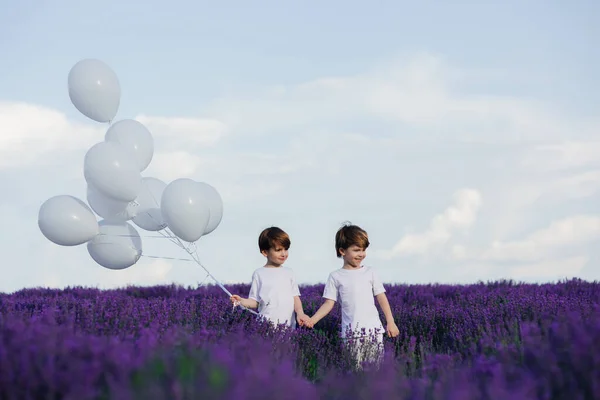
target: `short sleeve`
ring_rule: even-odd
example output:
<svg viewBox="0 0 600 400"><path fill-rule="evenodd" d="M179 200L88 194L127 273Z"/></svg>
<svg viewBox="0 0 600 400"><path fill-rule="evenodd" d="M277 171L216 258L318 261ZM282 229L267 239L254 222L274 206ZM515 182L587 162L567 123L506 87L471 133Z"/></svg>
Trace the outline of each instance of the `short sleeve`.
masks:
<svg viewBox="0 0 600 400"><path fill-rule="evenodd" d="M372 285L373 295L376 296L382 293L385 293L386 291L375 269L372 269Z"/></svg>
<svg viewBox="0 0 600 400"><path fill-rule="evenodd" d="M292 270L291 275L291 280L292 290L293 296L301 296L298 285L296 281L295 275Z"/></svg>
<svg viewBox="0 0 600 400"><path fill-rule="evenodd" d="M326 283L324 290L323 297L337 302L338 300L338 291L336 283L332 273L330 274Z"/></svg>
<svg viewBox="0 0 600 400"><path fill-rule="evenodd" d="M250 287L249 299L255 300L256 301L260 303L259 294L258 296L260 283L257 272L254 272L252 276L251 289Z"/></svg>

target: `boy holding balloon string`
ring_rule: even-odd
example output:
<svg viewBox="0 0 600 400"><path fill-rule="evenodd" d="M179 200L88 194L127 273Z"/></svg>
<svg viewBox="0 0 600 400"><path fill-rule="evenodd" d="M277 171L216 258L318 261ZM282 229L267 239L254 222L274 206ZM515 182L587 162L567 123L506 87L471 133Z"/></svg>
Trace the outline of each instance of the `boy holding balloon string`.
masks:
<svg viewBox="0 0 600 400"><path fill-rule="evenodd" d="M262 231L258 238L259 250L267 260L264 266L253 271L250 292L248 298L243 298L238 295L232 295L230 299L234 306L240 304L245 307L259 310L259 314L274 324L284 324L292 328L296 328L296 322L301 325L308 321L308 316L304 313L300 297L300 292L293 271L283 265L287 259L291 242L288 234L278 227L271 227Z"/></svg>

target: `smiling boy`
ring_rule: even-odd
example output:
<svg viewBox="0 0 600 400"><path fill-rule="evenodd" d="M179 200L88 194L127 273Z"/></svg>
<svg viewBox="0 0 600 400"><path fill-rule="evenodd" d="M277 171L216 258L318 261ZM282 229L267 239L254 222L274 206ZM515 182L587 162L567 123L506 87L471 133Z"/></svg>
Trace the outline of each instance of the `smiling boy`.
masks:
<svg viewBox="0 0 600 400"><path fill-rule="evenodd" d="M383 284L373 268L362 265L369 243L367 232L355 225L348 224L340 228L337 232L335 238L336 256L343 259L343 267L329 274L323 296L326 300L319 309L304 325L310 328L331 311L335 303L340 301L342 312L342 320L341 335L346 342L351 336L356 344L354 350L359 364L364 358L365 352L370 351L369 346L363 346L358 339L366 336L375 335L378 345L374 355L378 359L383 353L383 336L384 330L374 300L376 298L385 316L387 325L385 330L390 337L395 337L399 334L399 330L395 323ZM364 328L366 335L360 333Z"/></svg>

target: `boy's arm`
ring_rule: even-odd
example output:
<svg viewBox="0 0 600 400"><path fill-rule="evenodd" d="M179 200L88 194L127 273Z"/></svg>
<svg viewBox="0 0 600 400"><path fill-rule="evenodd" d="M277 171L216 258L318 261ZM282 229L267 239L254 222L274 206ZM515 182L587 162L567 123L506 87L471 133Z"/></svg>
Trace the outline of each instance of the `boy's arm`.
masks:
<svg viewBox="0 0 600 400"><path fill-rule="evenodd" d="M245 306L244 307L256 309L258 308L259 304L256 300L250 299L241 299L244 300L240 303Z"/></svg>
<svg viewBox="0 0 600 400"><path fill-rule="evenodd" d="M330 274L325 285L323 297L325 298L325 301L313 316L307 321L307 326L311 328L330 312L333 308L335 304L335 300L332 299L338 299L338 292L336 283L334 278L332 274Z"/></svg>
<svg viewBox="0 0 600 400"><path fill-rule="evenodd" d="M298 296L294 296L294 309L297 316L300 317L305 315L300 297Z"/></svg>
<svg viewBox="0 0 600 400"><path fill-rule="evenodd" d="M254 309L258 308L258 303L256 300L243 298L238 295L233 295L231 296L231 300L235 305L235 302L238 302L243 306L247 308L254 308Z"/></svg>
<svg viewBox="0 0 600 400"><path fill-rule="evenodd" d="M292 271L291 276L291 282L294 301L294 310L296 314L297 318L304 317L305 315L300 297L300 293L299 288L294 274Z"/></svg>
<svg viewBox="0 0 600 400"><path fill-rule="evenodd" d="M399 330L395 323L389 302L385 293L385 289L378 275L374 269L372 272L373 295L374 294L385 316L386 320L387 328L386 327L387 334L391 337L395 337L399 335Z"/></svg>
<svg viewBox="0 0 600 400"><path fill-rule="evenodd" d="M399 329L395 323L389 302L385 293L379 293L376 297L379 304L385 316L387 326L386 331L390 337L396 337L399 333Z"/></svg>
<svg viewBox="0 0 600 400"><path fill-rule="evenodd" d="M259 299L260 299L259 295L261 283L259 276L255 270L252 276L252 280L248 298L246 299L241 299L240 302L244 307L251 308L258 308L259 304Z"/></svg>
<svg viewBox="0 0 600 400"><path fill-rule="evenodd" d="M394 323L394 321L389 302L385 293L381 293L376 296L376 298L385 316L387 324Z"/></svg>
<svg viewBox="0 0 600 400"><path fill-rule="evenodd" d="M330 299L326 299L325 301L317 311L310 319L312 325L316 324L332 310L335 304L335 301Z"/></svg>

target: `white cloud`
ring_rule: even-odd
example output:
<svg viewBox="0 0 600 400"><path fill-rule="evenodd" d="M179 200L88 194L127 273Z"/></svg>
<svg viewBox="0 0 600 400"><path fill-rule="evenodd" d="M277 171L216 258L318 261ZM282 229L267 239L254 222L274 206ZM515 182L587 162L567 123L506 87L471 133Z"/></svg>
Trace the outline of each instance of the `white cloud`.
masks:
<svg viewBox="0 0 600 400"><path fill-rule="evenodd" d="M332 251L332 238L341 221L348 220L367 226L373 237L372 253L381 256L382 277L386 282L452 279L475 280L488 276L501 277L543 275L543 268L558 276L565 271L578 271L595 253L590 241L597 237L593 210L573 210L597 200L600 179L594 142L588 139L593 127L551 105L523 97L471 93L462 87L469 75L453 68L440 59L426 54L410 60L402 60L353 76L331 76L296 85L269 87L247 95L224 96L205 108L206 118L139 116L156 138L156 153L145 174L168 181L185 176L215 185L226 203L223 224L199 245L207 265L225 282L248 282L252 270L264 262L255 245L260 229L274 223L291 232L294 245L289 264L295 269L299 282L323 282L329 270L340 266ZM182 260L155 264L145 260L121 274L98 267L83 249L64 249L48 242L37 229L33 204L56 192L86 193L80 165L86 148L104 138L104 128L95 124L76 124L54 109L7 102L0 104L0 127L9 134L0 138L0 165L5 191L23 193L20 199L4 198L4 214L15 238L2 241L0 251L18 267L0 283L0 290L11 290L25 285L68 284L114 285L138 282L144 284L178 282L189 284L204 280L205 274ZM150 255L169 256L172 248L148 239L143 246ZM404 268L401 276L397 266L413 259L420 263L420 268ZM457 190L449 208L444 198L458 188L475 188ZM22 188L24 176L36 183ZM54 253L32 251L52 246ZM432 218L431 203L441 212ZM60 166L47 162L48 158L62 161ZM28 237L27 246L15 239ZM563 222L550 223L560 214ZM572 126L588 128L574 132Z"/></svg>
<svg viewBox="0 0 600 400"><path fill-rule="evenodd" d="M97 126L77 124L69 121L64 114L47 107L18 102L5 102L0 102L0 126L2 130L0 137L0 168L5 169L23 166L34 163L42 164L46 162L57 163L59 153L88 147L103 139L104 132Z"/></svg>
<svg viewBox="0 0 600 400"><path fill-rule="evenodd" d="M482 168L488 175L479 185L486 194L486 206L481 212L481 223L485 225L489 241L497 240L505 241L532 229L532 223L538 227L556 217L556 212L573 214L596 211L592 204L600 193L600 173L597 162L600 157L600 147L596 146L594 141L575 141L566 146L562 140L551 145L549 141L544 145L525 143L519 146L511 146L501 153L502 157L494 157L474 167L465 161L465 168ZM561 149L558 153L548 152L548 148ZM542 214L548 215L545 219L539 220ZM473 176L471 170L466 176ZM495 166L485 169L486 165ZM560 156L566 153L570 156Z"/></svg>
<svg viewBox="0 0 600 400"><path fill-rule="evenodd" d="M595 169L582 171L578 169L568 173L529 173L527 169L516 168L508 175L489 183L486 188L487 196L486 208L482 212L482 217L489 220L488 225L490 240L506 240L520 234L525 230L530 229L531 224L539 220L539 213L558 207L570 206L572 208L579 204L587 202L593 202L600 192L600 171ZM575 207L572 212L582 212Z"/></svg>
<svg viewBox="0 0 600 400"><path fill-rule="evenodd" d="M595 140L583 141L574 141L571 140L535 146L532 151L527 153L522 161L523 167L533 169L544 172L551 172L574 168L600 166L600 141Z"/></svg>
<svg viewBox="0 0 600 400"><path fill-rule="evenodd" d="M241 131L251 136L294 131L318 124L334 124L342 120L350 121L367 119L387 122L403 128L403 135L415 140L452 139L475 143L520 143L558 140L570 135L577 124L550 105L533 99L502 95L472 94L458 90L464 82L465 77L441 58L425 52L410 59L399 59L361 74L349 76L321 78L297 85L265 89L262 93L235 97L224 97L215 102L209 111L228 124L233 131ZM590 136L592 128L579 131L579 135Z"/></svg>
<svg viewBox="0 0 600 400"><path fill-rule="evenodd" d="M392 65L385 70L377 70L366 78L369 84L363 85L369 109L375 114L419 128L444 128L444 135L451 135L474 141L507 141L511 141L539 137L548 138L556 135L560 129L550 111L534 101L508 96L470 95L465 94L459 95L453 90L455 82L448 66L439 58L425 54L407 63Z"/></svg>
<svg viewBox="0 0 600 400"><path fill-rule="evenodd" d="M461 189L454 194L454 204L432 219L429 229L423 233L409 234L404 235L394 246L390 251L377 252L379 255L385 258L391 258L395 256L417 254L425 254L433 251L449 242L456 230L463 230L470 227L475 222L478 211L482 203L482 198L480 193L474 189ZM453 250L461 254L460 247Z"/></svg>
<svg viewBox="0 0 600 400"><path fill-rule="evenodd" d="M555 201L575 199L576 200L591 197L600 191L600 170L590 170L580 173L575 172L567 176L551 180L545 187L543 193L552 196L553 200Z"/></svg>
<svg viewBox="0 0 600 400"><path fill-rule="evenodd" d="M546 227L533 232L521 240L504 241L493 241L482 250L472 245L458 244L453 245L449 252L440 256L439 260L445 257L451 258L458 262L453 268L455 272L454 278L473 280L474 275L482 279L489 279L510 278L520 280L540 280L569 278L579 276L590 259L589 245L600 238L600 217L592 215L578 215L553 221Z"/></svg>
<svg viewBox="0 0 600 400"><path fill-rule="evenodd" d="M145 171L145 175L154 176L167 182L180 178L194 178L194 176L202 165L205 164L201 158L184 150L168 152L155 152L152 162L148 169Z"/></svg>
<svg viewBox="0 0 600 400"><path fill-rule="evenodd" d="M61 158L60 154L76 151L82 151L81 156L94 144L103 140L108 124L83 124L70 121L62 112L43 106L20 102L0 101L0 124L2 131L0 138L0 168L21 167L36 163L38 164L46 162L54 163ZM172 142L177 142L180 149L185 149L194 144L212 146L227 132L225 123L213 119L152 117L141 115L135 118L147 126L156 140L166 138ZM161 147L156 150L160 157Z"/></svg>
<svg viewBox="0 0 600 400"><path fill-rule="evenodd" d="M489 249L482 253L481 259L488 260L504 261L508 260L527 261L545 259L558 255L567 248L576 249L583 245L600 238L600 217L592 215L578 215L554 221L547 227L534 232L524 239L507 242L494 241Z"/></svg>
<svg viewBox="0 0 600 400"><path fill-rule="evenodd" d="M172 141L185 141L207 146L214 146L227 132L227 126L221 121L214 119L207 119L183 117L168 117L148 116L143 114L134 118L145 126L150 130L152 134L158 137L165 137Z"/></svg>

